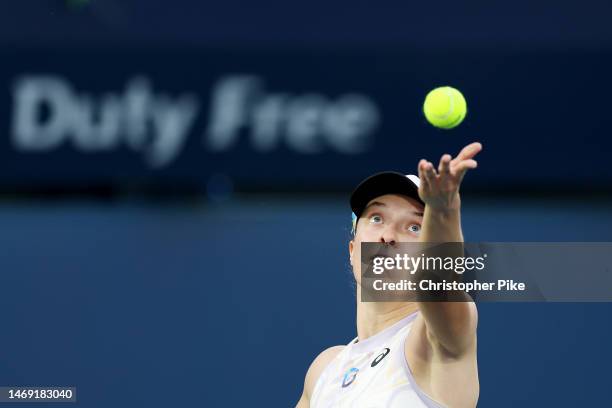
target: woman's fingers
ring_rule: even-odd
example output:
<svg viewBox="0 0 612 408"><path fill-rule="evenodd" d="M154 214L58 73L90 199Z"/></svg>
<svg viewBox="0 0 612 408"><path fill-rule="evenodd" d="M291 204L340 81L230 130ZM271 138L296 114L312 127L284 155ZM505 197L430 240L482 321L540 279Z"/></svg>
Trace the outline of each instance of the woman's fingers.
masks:
<svg viewBox="0 0 612 408"><path fill-rule="evenodd" d="M438 171L441 176L445 176L450 174L450 169L451 157L449 154L445 154L441 157L440 162L438 167Z"/></svg>
<svg viewBox="0 0 612 408"><path fill-rule="evenodd" d="M431 187L435 184L435 183L437 175L433 165L431 162L426 162L424 169L425 169L425 178Z"/></svg>
<svg viewBox="0 0 612 408"><path fill-rule="evenodd" d="M474 169L478 166L476 161L472 159L468 159L461 162L456 165L454 169L455 173L455 175L457 178L459 183L460 183L468 169Z"/></svg>
<svg viewBox="0 0 612 408"><path fill-rule="evenodd" d="M425 159L421 159L418 164L418 175L424 188L428 188L428 182L425 176L425 169L427 161Z"/></svg>
<svg viewBox="0 0 612 408"><path fill-rule="evenodd" d="M455 158L452 162L453 165L458 163L464 160L471 159L482 150L482 144L478 142L474 142L464 147Z"/></svg>

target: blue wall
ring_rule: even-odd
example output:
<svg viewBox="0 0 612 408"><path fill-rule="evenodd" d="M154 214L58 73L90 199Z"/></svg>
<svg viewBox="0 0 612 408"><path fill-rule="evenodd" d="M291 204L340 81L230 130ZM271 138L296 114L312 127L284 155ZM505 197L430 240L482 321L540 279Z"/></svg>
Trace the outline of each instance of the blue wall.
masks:
<svg viewBox="0 0 612 408"><path fill-rule="evenodd" d="M215 206L74 203L50 205L3 204L0 208L0 247L2 251L0 282L0 320L4 323L0 340L0 385L75 385L78 389L78 407L248 406L255 401L261 406L286 407L297 401L309 362L325 347L348 342L355 334L354 296L347 261L348 211L343 200L308 198L301 200L258 198ZM479 359L482 407L551 406L601 406L610 405L608 368L612 362L610 304L485 304L480 304ZM494 200L465 197L464 230L469 241L534 241L611 240L610 201L582 203L575 201Z"/></svg>

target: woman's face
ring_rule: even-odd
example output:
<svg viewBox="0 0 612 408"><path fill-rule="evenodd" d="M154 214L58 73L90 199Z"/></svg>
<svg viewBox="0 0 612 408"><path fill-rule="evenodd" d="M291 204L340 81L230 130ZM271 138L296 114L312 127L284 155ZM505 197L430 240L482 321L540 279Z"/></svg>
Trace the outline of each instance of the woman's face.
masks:
<svg viewBox="0 0 612 408"><path fill-rule="evenodd" d="M361 216L357 221L354 239L349 242L350 261L352 266L354 276L359 285L361 276L361 242L373 242L386 243L391 245L401 242L417 242L420 234L424 208L416 199L401 195L389 194L375 198L369 202Z"/></svg>

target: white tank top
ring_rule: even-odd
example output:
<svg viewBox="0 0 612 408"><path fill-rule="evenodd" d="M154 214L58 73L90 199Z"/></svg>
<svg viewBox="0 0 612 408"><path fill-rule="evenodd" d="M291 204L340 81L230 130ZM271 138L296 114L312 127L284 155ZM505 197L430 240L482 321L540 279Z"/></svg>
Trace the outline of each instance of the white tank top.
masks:
<svg viewBox="0 0 612 408"><path fill-rule="evenodd" d="M373 336L359 342L356 338L347 345L328 365L317 380L311 399L310 408L346 407L365 408L383 407L387 408L442 408L443 406L426 395L417 385L405 358L404 344L418 311Z"/></svg>

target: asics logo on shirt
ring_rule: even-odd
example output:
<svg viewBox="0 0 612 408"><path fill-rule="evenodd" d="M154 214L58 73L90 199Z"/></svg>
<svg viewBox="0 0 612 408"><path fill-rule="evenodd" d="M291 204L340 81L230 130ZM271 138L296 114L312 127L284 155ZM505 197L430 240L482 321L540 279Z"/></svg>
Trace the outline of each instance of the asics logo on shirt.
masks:
<svg viewBox="0 0 612 408"><path fill-rule="evenodd" d="M371 367L374 367L380 363L384 358L385 357L389 354L390 350L389 348L385 348L385 351L378 355L371 364Z"/></svg>

